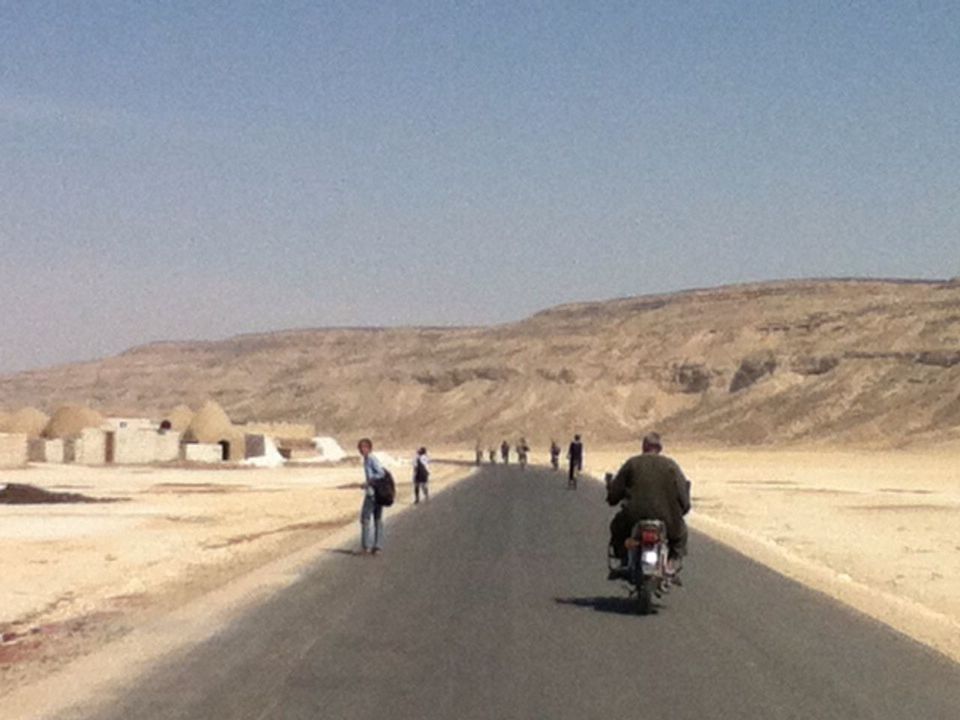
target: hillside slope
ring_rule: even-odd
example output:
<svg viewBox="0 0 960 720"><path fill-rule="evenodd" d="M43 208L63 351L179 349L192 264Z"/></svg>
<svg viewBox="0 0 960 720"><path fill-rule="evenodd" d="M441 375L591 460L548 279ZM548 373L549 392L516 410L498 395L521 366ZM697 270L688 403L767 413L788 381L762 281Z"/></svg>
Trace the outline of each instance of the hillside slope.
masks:
<svg viewBox="0 0 960 720"><path fill-rule="evenodd" d="M738 286L556 307L513 324L476 328L326 329L243 336L223 341L150 344L104 360L0 377L0 410L32 404L49 411L64 402L80 402L115 414L161 414L181 402L196 406L209 396L219 400L235 420L307 419L327 433L370 433L392 441L492 443L524 433L537 443L581 429L594 441L628 441L654 425L674 438L742 444L815 440L900 443L903 439L946 440L960 438L960 284L880 281L797 281Z"/></svg>

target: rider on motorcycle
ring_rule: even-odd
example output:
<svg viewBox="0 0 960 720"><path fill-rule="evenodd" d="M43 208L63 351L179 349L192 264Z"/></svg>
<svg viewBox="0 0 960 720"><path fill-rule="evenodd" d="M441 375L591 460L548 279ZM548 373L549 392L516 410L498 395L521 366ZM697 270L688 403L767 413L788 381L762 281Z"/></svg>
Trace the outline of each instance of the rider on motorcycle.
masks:
<svg viewBox="0 0 960 720"><path fill-rule="evenodd" d="M687 531L684 515L690 510L690 485L679 466L675 461L661 454L662 442L658 433L652 432L644 437L642 454L628 459L607 487L607 502L612 506L623 502L623 507L612 520L610 526L612 551L625 567L628 561L628 555L625 543L630 536L636 523L643 519L656 519L664 522L667 532L670 562L674 571L678 569L680 560L686 553Z"/></svg>

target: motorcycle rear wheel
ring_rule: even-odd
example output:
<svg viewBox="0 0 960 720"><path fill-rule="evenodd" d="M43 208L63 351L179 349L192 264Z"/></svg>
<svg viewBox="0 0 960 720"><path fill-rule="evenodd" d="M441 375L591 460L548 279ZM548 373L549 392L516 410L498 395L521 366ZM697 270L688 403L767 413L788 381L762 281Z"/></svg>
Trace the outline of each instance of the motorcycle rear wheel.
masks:
<svg viewBox="0 0 960 720"><path fill-rule="evenodd" d="M648 615L655 612L653 605L654 581L652 578L645 578L638 584L637 589L638 611L640 615Z"/></svg>

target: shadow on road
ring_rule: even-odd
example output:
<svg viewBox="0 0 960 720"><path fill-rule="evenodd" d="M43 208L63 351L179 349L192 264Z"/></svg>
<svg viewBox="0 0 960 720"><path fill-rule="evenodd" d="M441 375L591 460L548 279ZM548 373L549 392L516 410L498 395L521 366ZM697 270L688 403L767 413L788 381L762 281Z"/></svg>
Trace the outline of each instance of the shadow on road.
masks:
<svg viewBox="0 0 960 720"><path fill-rule="evenodd" d="M595 596L593 597L567 598L554 598L555 603L562 605L572 605L577 607L590 608L598 612L626 615L638 615L638 607L636 598L620 596L607 597Z"/></svg>

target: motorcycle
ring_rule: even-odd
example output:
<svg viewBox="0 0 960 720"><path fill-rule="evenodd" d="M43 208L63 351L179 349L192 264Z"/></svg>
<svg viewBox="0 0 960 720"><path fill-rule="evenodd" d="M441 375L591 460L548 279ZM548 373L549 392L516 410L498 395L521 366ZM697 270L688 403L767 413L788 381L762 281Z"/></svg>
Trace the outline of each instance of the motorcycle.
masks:
<svg viewBox="0 0 960 720"><path fill-rule="evenodd" d="M669 547L665 522L654 519L644 519L636 523L630 536L625 543L628 561L626 566L622 566L612 547L608 548L609 579L628 582L631 596L636 596L639 614L646 615L655 612L654 598L660 598L669 590L675 579L668 563ZM613 478L608 473L607 483Z"/></svg>

